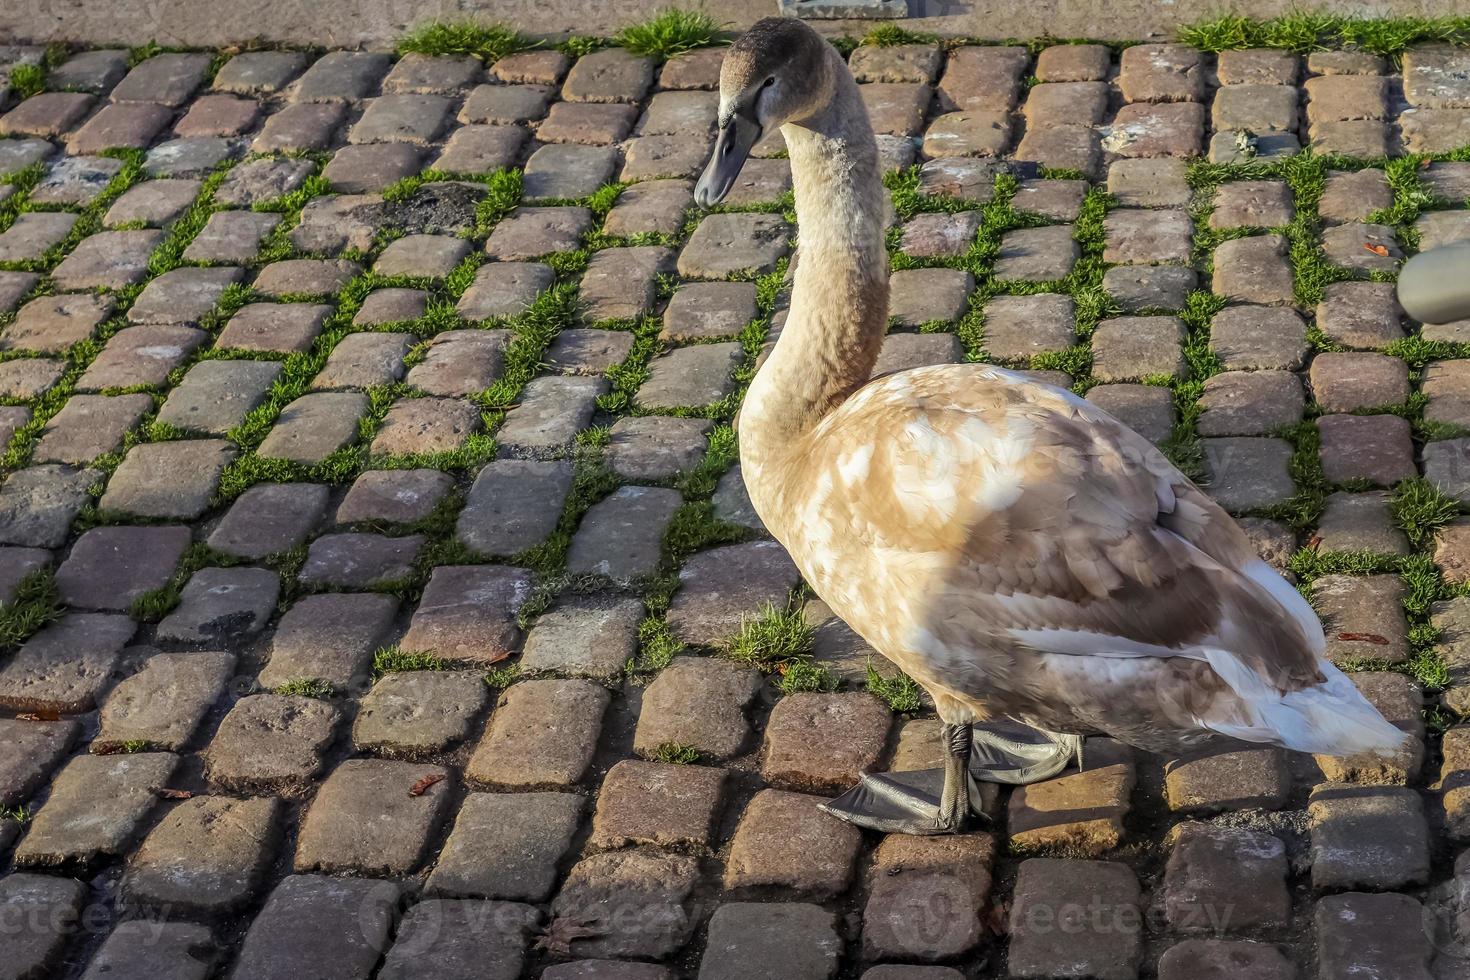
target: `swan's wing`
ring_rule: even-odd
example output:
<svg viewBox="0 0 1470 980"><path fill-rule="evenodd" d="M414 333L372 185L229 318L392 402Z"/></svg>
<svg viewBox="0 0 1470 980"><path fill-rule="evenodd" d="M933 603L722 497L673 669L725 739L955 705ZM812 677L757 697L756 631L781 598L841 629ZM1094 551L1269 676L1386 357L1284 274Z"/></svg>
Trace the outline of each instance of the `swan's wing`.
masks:
<svg viewBox="0 0 1470 980"><path fill-rule="evenodd" d="M1321 627L1308 605L1254 554L1242 531L1149 443L1078 397L999 370L946 365L907 372L870 383L823 424L823 444L849 448L836 460L834 489L824 509L841 524L834 533L851 535L887 564L927 569L922 624L939 646L974 649L1014 649L1092 657L1179 657L1212 662L1220 652L1281 694L1320 684Z"/></svg>

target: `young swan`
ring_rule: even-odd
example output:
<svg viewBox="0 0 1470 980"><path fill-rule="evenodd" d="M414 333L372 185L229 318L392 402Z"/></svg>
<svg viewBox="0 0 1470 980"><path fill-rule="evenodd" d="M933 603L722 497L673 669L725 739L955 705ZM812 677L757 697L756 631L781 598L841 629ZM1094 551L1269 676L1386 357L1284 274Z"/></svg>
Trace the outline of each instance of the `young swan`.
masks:
<svg viewBox="0 0 1470 980"><path fill-rule="evenodd" d="M754 507L818 594L872 646L915 678L934 698L949 755L943 772L873 775L828 808L846 819L883 830L928 833L959 831L974 808L977 778L1019 783L1050 777L1079 755L1082 736L1100 732L1147 750L1172 753L1220 736L1333 755L1395 750L1404 739L1326 658L1322 625L1302 597L1259 557L1231 518L1142 438L1073 393L978 363L926 367L870 379L886 327L888 294L883 191L875 141L856 85L837 51L798 20L761 20L731 47L722 68L718 143L695 194L706 207L726 195L756 140L779 127L789 149L800 229L800 254L786 327L748 392L739 426L742 469Z"/></svg>

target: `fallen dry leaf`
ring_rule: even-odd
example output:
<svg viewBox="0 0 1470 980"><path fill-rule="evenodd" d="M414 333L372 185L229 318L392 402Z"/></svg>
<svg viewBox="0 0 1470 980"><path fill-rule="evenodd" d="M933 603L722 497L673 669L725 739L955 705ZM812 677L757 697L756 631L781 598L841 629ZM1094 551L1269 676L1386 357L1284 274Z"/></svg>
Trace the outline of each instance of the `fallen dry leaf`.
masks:
<svg viewBox="0 0 1470 980"><path fill-rule="evenodd" d="M1424 170L1429 168L1432 162L1431 158L1425 157L1418 162L1418 169Z"/></svg>
<svg viewBox="0 0 1470 980"><path fill-rule="evenodd" d="M1364 245L1365 249L1381 257L1387 257L1389 254L1389 249L1381 244L1365 243Z"/></svg>
<svg viewBox="0 0 1470 980"><path fill-rule="evenodd" d="M192 799L194 795L191 791L169 788L156 788L155 793L161 798L166 799L183 800Z"/></svg>
<svg viewBox="0 0 1470 980"><path fill-rule="evenodd" d="M1313 534L1306 543L1305 547L1312 550L1316 550L1319 547L1323 540L1321 536L1317 534Z"/></svg>
<svg viewBox="0 0 1470 980"><path fill-rule="evenodd" d="M552 920L544 934L537 940L535 947L556 956L567 957L572 956L571 943L579 939L590 938L599 938L606 935L606 929L597 925L591 924L591 920L579 920L563 916Z"/></svg>
<svg viewBox="0 0 1470 980"><path fill-rule="evenodd" d="M1342 632L1337 635L1338 640L1344 641L1368 642L1376 645L1388 645L1390 641L1382 635L1370 633L1364 633Z"/></svg>
<svg viewBox="0 0 1470 980"><path fill-rule="evenodd" d="M985 927L996 936L1005 936L1009 930L1009 904L1004 902L997 902L988 909L985 914Z"/></svg>
<svg viewBox="0 0 1470 980"><path fill-rule="evenodd" d="M409 791L409 797L418 797L423 795L432 786L444 780L445 774L429 774L422 777L413 784Z"/></svg>

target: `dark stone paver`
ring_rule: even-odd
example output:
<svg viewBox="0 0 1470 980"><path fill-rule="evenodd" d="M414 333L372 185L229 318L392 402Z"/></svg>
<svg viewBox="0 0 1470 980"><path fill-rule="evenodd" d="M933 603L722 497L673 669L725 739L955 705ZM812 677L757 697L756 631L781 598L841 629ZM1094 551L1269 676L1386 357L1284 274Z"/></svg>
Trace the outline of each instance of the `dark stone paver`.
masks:
<svg viewBox="0 0 1470 980"><path fill-rule="evenodd" d="M598 807L594 816L591 843L600 849L645 844L667 847L707 847L711 842L713 824L720 805L726 771L715 768L624 760L609 770L600 789Z"/></svg>
<svg viewBox="0 0 1470 980"><path fill-rule="evenodd" d="M453 786L447 770L439 766L379 760L353 759L344 762L324 780L302 821L294 863L296 872L316 871L384 876L409 874L423 861L429 837L444 818Z"/></svg>
<svg viewBox="0 0 1470 980"><path fill-rule="evenodd" d="M242 422L250 411L261 403L283 369L279 363L247 360L214 360L200 362L189 369L180 383L173 390L159 411L158 421L183 429L213 435L224 435Z"/></svg>
<svg viewBox="0 0 1470 980"><path fill-rule="evenodd" d="M1021 863L1010 913L1010 939L1009 976L1018 978L1063 975L1091 976L1107 980L1131 980L1137 976L1142 926L1139 910L1139 887L1132 871L1125 865L1109 862L1034 858Z"/></svg>
<svg viewBox="0 0 1470 980"><path fill-rule="evenodd" d="M13 873L0 880L0 898L8 909L18 912L20 925L14 928L7 940L7 970L13 977L45 976L60 964L63 952L80 916L87 893L86 886L80 881L48 875Z"/></svg>
<svg viewBox="0 0 1470 980"><path fill-rule="evenodd" d="M531 576L521 569L487 566L441 566L433 570L418 607L400 644L405 651L425 651L446 660L487 665L506 658L519 646L521 636L515 615L531 593Z"/></svg>
<svg viewBox="0 0 1470 980"><path fill-rule="evenodd" d="M364 698L353 728L353 742L359 749L390 757L413 757L435 753L465 739L474 720L489 701L489 690L482 678L472 672L450 671L410 671L385 675Z"/></svg>
<svg viewBox="0 0 1470 980"><path fill-rule="evenodd" d="M210 548L237 558L258 559L289 550L302 544L323 515L327 504L328 488L317 484L260 484L249 489L238 497L207 539Z"/></svg>
<svg viewBox="0 0 1470 980"><path fill-rule="evenodd" d="M99 503L101 510L139 517L190 520L199 517L208 508L224 469L236 457L236 449L226 441L200 439L138 445L130 450L114 473Z"/></svg>
<svg viewBox="0 0 1470 980"><path fill-rule="evenodd" d="M234 977L311 975L329 980L367 980L387 947L400 888L391 882L312 875L291 875L282 880L272 891L245 936L236 959Z"/></svg>
<svg viewBox="0 0 1470 980"><path fill-rule="evenodd" d="M378 975L383 980L517 980L525 962L529 937L539 923L540 911L528 905L496 902L430 900L417 903L400 919L393 944Z"/></svg>
<svg viewBox="0 0 1470 980"><path fill-rule="evenodd" d="M70 721L24 721L8 718L0 720L0 744L5 750L0 759L0 804L8 808L23 804L44 784L65 758L80 733L78 723Z"/></svg>
<svg viewBox="0 0 1470 980"><path fill-rule="evenodd" d="M539 902L549 898L557 881L557 865L569 849L581 817L584 802L578 794L554 792L504 794L472 792L466 798L426 885L429 894L506 899Z"/></svg>
<svg viewBox="0 0 1470 980"><path fill-rule="evenodd" d="M136 598L167 585L190 540L189 530L183 526L162 527L100 527L87 531L78 539L66 561L56 570L57 594L63 602L72 607L126 612Z"/></svg>
<svg viewBox="0 0 1470 980"><path fill-rule="evenodd" d="M129 921L119 924L108 936L89 963L83 980L146 980L161 974L179 980L206 980L218 959L211 930L206 925L184 922L161 922Z"/></svg>
<svg viewBox="0 0 1470 980"><path fill-rule="evenodd" d="M324 749L332 741L339 711L327 702L305 697L258 694L243 698L230 709L203 755L209 781L235 793L303 794L320 768Z"/></svg>
<svg viewBox="0 0 1470 980"><path fill-rule="evenodd" d="M743 710L754 700L761 688L761 677L756 671L713 658L681 657L663 670L645 692L634 738L634 751L645 757L656 757L661 746L668 744L693 747L704 758L723 759L738 755L751 730Z"/></svg>
<svg viewBox="0 0 1470 980"><path fill-rule="evenodd" d="M826 800L822 797L765 788L752 799L741 816L731 846L724 879L728 889L776 888L824 899L843 892L851 882L862 835L857 828L835 821L817 807Z"/></svg>
<svg viewBox="0 0 1470 980"><path fill-rule="evenodd" d="M479 555L511 555L541 543L555 530L562 512L563 502L572 485L572 469L565 461L497 460L486 465L476 477L456 525L456 539Z"/></svg>
<svg viewBox="0 0 1470 980"><path fill-rule="evenodd" d="M184 654L156 653L149 657L140 670L121 681L108 695L100 713L100 729L90 744L93 753L105 753L131 748L141 743L152 749L179 752L187 746L205 715L214 705L235 673L236 661L232 654L216 651L203 651Z"/></svg>
<svg viewBox="0 0 1470 980"><path fill-rule="evenodd" d="M89 489L103 478L99 471L56 465L30 466L9 476L0 487L0 544L45 548L59 548L65 541L72 523L87 501Z"/></svg>
<svg viewBox="0 0 1470 980"><path fill-rule="evenodd" d="M268 661L259 674L261 684L272 689L298 680L323 680L340 690L361 689L368 681L374 652L384 645L398 609L398 600L393 596L373 594L328 594L302 598L280 618L271 642Z"/></svg>
<svg viewBox="0 0 1470 980"><path fill-rule="evenodd" d="M698 877L698 864L694 857L637 849L594 855L575 864L552 906L552 931L560 921L587 926L587 938L575 938L568 945L573 956L663 958L685 945L696 925L686 905Z"/></svg>
<svg viewBox="0 0 1470 980"><path fill-rule="evenodd" d="M530 789L568 787L580 781L587 773L610 699L607 690L589 680L527 680L511 686L501 697L492 714L490 726L464 771L469 780L499 788Z"/></svg>
<svg viewBox="0 0 1470 980"><path fill-rule="evenodd" d="M408 524L428 518L453 487L455 482L450 475L436 470L418 469L414 470L369 470L356 479L336 511L335 522L340 525L362 522L380 522L394 524Z"/></svg>
<svg viewBox="0 0 1470 980"><path fill-rule="evenodd" d="M309 547L306 560L298 574L298 580L304 584L331 589L365 589L406 580L412 573L415 560L424 543L424 535L416 534L395 537L366 532L344 532L324 535L315 539Z"/></svg>
<svg viewBox="0 0 1470 980"><path fill-rule="evenodd" d="M637 651L638 626L644 615L642 604L633 599L615 599L606 601L574 600L542 614L527 635L520 664L523 671L533 674L548 673L587 677L605 682L616 681Z"/></svg>
<svg viewBox="0 0 1470 980"><path fill-rule="evenodd" d="M107 613L77 613L67 614L33 635L0 668L0 706L21 712L80 713L94 708L110 681L120 653L134 634L136 626L127 616Z"/></svg>
<svg viewBox="0 0 1470 980"><path fill-rule="evenodd" d="M734 980L740 978L771 980L781 977L793 980L828 980L836 974L843 943L837 931L835 914L819 906L807 904L728 903L719 907L710 920L707 950L699 972L700 980ZM778 964L770 954L772 947L782 951Z"/></svg>
<svg viewBox="0 0 1470 980"><path fill-rule="evenodd" d="M230 911L254 899L261 890L280 843L281 801L271 797L238 800L223 796L197 796L177 804L146 837L129 863L121 884L124 902L131 906L186 909L197 914L216 915Z"/></svg>
<svg viewBox="0 0 1470 980"><path fill-rule="evenodd" d="M192 575L182 588L179 606L158 625L157 636L160 640L179 643L220 645L227 644L259 633L265 626L276 605L280 590L279 574L273 570L258 568L204 568Z"/></svg>
<svg viewBox="0 0 1470 980"><path fill-rule="evenodd" d="M114 756L79 755L66 765L55 779L50 796L31 823L14 856L17 866L28 868L85 865L122 854L129 847L158 800L158 790L169 782L179 760L171 753L149 752Z"/></svg>

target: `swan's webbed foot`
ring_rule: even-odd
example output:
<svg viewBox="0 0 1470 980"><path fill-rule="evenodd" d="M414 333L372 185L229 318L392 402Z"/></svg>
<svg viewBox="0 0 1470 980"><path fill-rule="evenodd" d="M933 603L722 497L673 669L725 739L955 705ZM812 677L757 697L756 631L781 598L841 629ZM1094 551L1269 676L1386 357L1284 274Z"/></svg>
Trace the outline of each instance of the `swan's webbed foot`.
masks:
<svg viewBox="0 0 1470 980"><path fill-rule="evenodd" d="M945 766L941 769L866 774L855 788L822 806L825 811L855 825L883 832L925 835L960 833L973 818L989 822L981 807L980 781L1018 785L1039 782L1059 774L1074 760L1081 769L1082 738L1076 735L1052 733L1008 723L980 725L943 725L940 736L945 749Z"/></svg>

